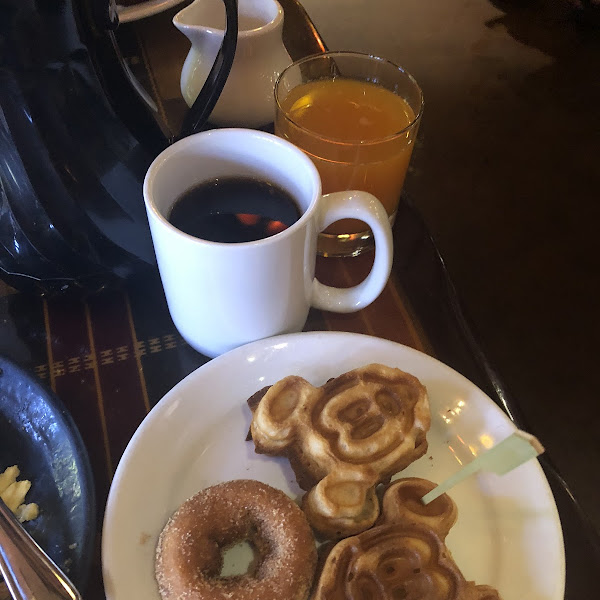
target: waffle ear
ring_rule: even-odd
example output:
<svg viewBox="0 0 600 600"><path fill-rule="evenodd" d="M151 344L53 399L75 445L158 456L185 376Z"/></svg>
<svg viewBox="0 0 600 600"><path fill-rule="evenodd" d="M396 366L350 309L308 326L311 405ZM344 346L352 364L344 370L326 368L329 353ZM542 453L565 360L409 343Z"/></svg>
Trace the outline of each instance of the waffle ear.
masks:
<svg viewBox="0 0 600 600"><path fill-rule="evenodd" d="M436 484L426 479L412 477L399 479L391 483L384 492L382 503L382 514L377 524L394 523L405 525L423 525L436 533L444 541L457 519L457 507L449 495L443 494L425 506L421 501L421 498L436 487Z"/></svg>
<svg viewBox="0 0 600 600"><path fill-rule="evenodd" d="M306 404L306 397L318 391L302 377L290 376L279 381L269 388L256 407L251 426L251 432L257 451L269 454L274 454L284 449L294 441L296 434L296 425L299 418L298 409Z"/></svg>
<svg viewBox="0 0 600 600"><path fill-rule="evenodd" d="M485 585L477 585L473 582L468 582L468 586L467 593L465 596L465 600L501 600L500 596L497 590L489 586Z"/></svg>
<svg viewBox="0 0 600 600"><path fill-rule="evenodd" d="M378 479L374 476L370 477L360 472L347 468L338 468L323 478L303 498L302 507L309 521L318 534L328 539L337 539L363 531L373 525L379 516L379 503L375 490Z"/></svg>

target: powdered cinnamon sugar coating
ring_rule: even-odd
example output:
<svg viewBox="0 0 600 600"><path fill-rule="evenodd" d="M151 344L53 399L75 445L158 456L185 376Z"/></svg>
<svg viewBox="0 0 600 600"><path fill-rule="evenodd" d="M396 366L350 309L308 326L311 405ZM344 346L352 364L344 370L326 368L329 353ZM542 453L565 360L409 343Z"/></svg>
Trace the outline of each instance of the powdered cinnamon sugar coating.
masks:
<svg viewBox="0 0 600 600"><path fill-rule="evenodd" d="M309 596L316 562L316 551L314 538L304 515L298 506L282 492L260 482L251 480L234 480L205 489L186 501L173 515L161 533L157 548L155 573L162 600L304 600ZM252 544L258 557L251 572L240 576L220 577L224 550L246 539Z"/></svg>

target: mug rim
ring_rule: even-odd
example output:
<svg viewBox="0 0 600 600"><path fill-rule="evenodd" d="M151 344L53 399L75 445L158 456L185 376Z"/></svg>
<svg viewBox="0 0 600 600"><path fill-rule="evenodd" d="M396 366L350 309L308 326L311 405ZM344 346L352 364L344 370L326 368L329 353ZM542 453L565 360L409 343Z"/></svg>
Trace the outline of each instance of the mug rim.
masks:
<svg viewBox="0 0 600 600"><path fill-rule="evenodd" d="M242 128L219 128L195 133L177 141L167 147L156 156L146 171L143 184L143 197L146 208L158 221L170 231L181 236L196 244L235 249L243 247L245 248L274 243L287 237L300 228L311 218L316 210L318 202L322 195L322 187L319 173L310 159L298 148L291 143L273 134L257 130ZM305 211L298 207L302 212L298 220L282 231L261 239L243 242L220 242L208 240L191 235L174 226L157 207L155 202L151 200L153 181L159 169L161 169L166 161L171 160L180 152L184 151L187 146L194 146L198 138L223 137L227 136L258 137L268 143L277 144L300 160L310 172L312 181L316 183L314 193ZM197 184L209 179L200 178ZM297 199L292 195L297 204Z"/></svg>

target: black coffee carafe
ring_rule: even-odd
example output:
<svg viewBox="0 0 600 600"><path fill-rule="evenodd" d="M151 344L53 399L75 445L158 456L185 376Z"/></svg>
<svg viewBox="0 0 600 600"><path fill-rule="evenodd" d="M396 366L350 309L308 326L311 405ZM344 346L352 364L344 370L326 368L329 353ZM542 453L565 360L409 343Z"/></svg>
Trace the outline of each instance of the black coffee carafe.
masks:
<svg viewBox="0 0 600 600"><path fill-rule="evenodd" d="M71 290L94 291L118 283L154 265L154 254L141 193L145 173L154 156L170 143L152 112L151 103L136 91L136 83L123 60L113 32L119 22L114 3L102 0L0 0L0 279L20 290L49 295ZM237 0L224 0L227 25L223 43L207 82L184 119L179 138L202 128L217 100L233 62L237 37Z"/></svg>

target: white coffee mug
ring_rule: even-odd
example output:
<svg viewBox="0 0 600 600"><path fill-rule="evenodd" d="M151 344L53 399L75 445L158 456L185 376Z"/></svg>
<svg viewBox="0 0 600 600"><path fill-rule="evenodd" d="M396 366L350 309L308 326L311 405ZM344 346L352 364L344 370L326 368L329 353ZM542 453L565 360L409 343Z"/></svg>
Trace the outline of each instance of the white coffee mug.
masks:
<svg viewBox="0 0 600 600"><path fill-rule="evenodd" d="M277 334L302 331L311 306L328 311L354 312L370 304L381 292L389 276L392 262L392 234L386 211L374 195L359 191L338 192L322 196L319 174L310 159L292 144L273 135L250 129L218 129L192 135L169 146L151 164L144 181L144 197L157 261L170 313L176 327L182 336L192 347L206 356L213 357L243 344ZM246 177L270 182L288 192L296 201L300 210L300 218L284 231L257 241L237 243L225 243L203 240L184 233L169 223L168 217L175 200L189 189L204 181L222 177ZM341 218L361 219L373 230L376 247L374 264L368 276L357 286L345 289L323 285L315 277L317 234Z"/></svg>

